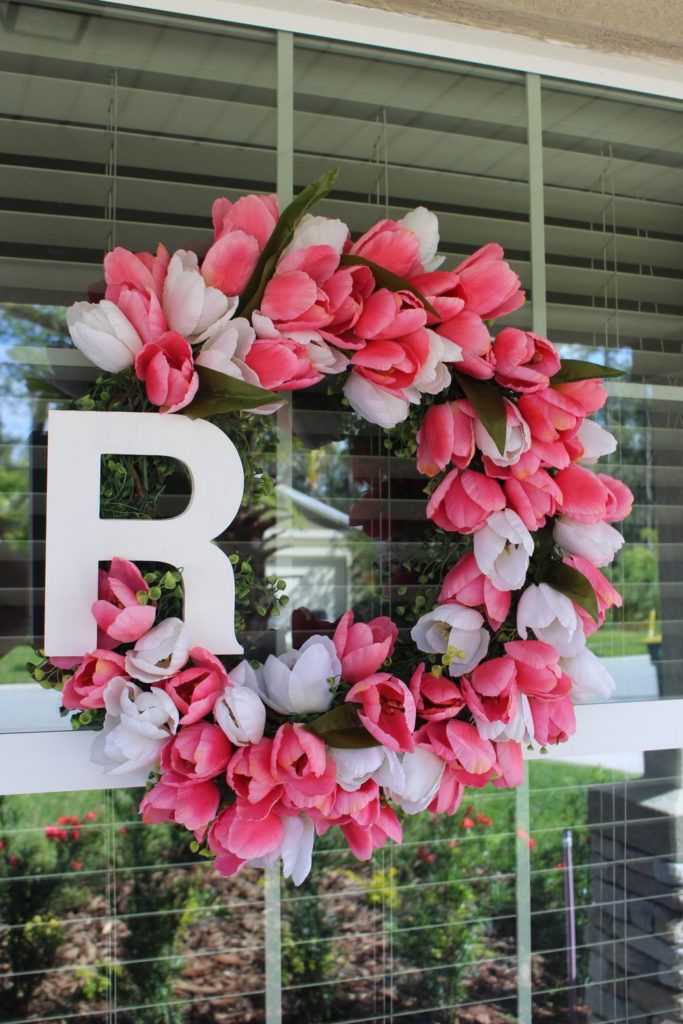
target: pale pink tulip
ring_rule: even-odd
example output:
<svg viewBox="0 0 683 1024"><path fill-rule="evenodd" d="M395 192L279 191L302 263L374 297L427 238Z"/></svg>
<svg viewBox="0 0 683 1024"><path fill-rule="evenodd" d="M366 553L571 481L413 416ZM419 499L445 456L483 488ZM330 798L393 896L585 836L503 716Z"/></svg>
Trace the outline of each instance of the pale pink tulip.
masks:
<svg viewBox="0 0 683 1024"><path fill-rule="evenodd" d="M367 421L389 429L406 419L410 408L409 400L402 392L394 393L360 375L352 370L349 374L344 389L344 395L355 412Z"/></svg>
<svg viewBox="0 0 683 1024"><path fill-rule="evenodd" d="M577 438L581 444L582 452L578 460L583 464L591 464L596 462L599 458L616 450L617 442L614 436L593 420L587 418L583 420L577 431Z"/></svg>
<svg viewBox="0 0 683 1024"><path fill-rule="evenodd" d="M423 747L417 746L413 752L403 754L401 764L404 778L399 789L388 788L386 792L388 797L407 814L420 813L426 809L437 794L445 768L445 762L433 752Z"/></svg>
<svg viewBox="0 0 683 1024"><path fill-rule="evenodd" d="M190 340L198 340L211 327L228 312L229 302L225 295L217 289L208 287L199 271L197 255L190 251L178 250L171 257L163 287L162 306L169 330L177 333Z"/></svg>
<svg viewBox="0 0 683 1024"><path fill-rule="evenodd" d="M496 476L498 467L506 467L514 465L531 446L531 437L529 428L515 405L507 399L503 399L506 416L506 433L503 453L501 453L493 439L479 419L474 421L475 442L484 457L484 463L487 473Z"/></svg>
<svg viewBox="0 0 683 1024"><path fill-rule="evenodd" d="M103 730L97 734L91 748L91 758L95 763L103 765L107 774L119 775L151 765L158 759L164 746L178 728L178 712L167 694L157 686L150 691L144 691L129 679L117 675L108 684L104 692L106 714Z"/></svg>
<svg viewBox="0 0 683 1024"><path fill-rule="evenodd" d="M586 647L573 657L560 659L560 666L573 682L569 697L576 703L581 703L594 700L607 700L616 692L616 682L604 666L601 660Z"/></svg>
<svg viewBox="0 0 683 1024"><path fill-rule="evenodd" d="M216 722L234 744L240 746L257 743L263 736L266 719L266 708L257 693L244 685L231 685L226 688L216 701L212 710ZM231 682L235 682L231 674Z"/></svg>

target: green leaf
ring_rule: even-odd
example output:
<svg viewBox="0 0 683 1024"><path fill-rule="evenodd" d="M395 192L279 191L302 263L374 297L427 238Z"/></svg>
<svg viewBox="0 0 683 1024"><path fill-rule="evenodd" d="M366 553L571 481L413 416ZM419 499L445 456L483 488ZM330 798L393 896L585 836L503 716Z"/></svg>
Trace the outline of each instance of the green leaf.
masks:
<svg viewBox="0 0 683 1024"><path fill-rule="evenodd" d="M312 732L331 746L344 749L358 749L380 745L379 741L372 736L362 725L358 717L357 705L349 703L344 703L332 709L306 725L307 729Z"/></svg>
<svg viewBox="0 0 683 1024"><path fill-rule="evenodd" d="M599 612L597 598L592 586L586 577L576 569L561 562L553 562L548 565L541 581L546 583L565 596L587 612L597 622Z"/></svg>
<svg viewBox="0 0 683 1024"><path fill-rule="evenodd" d="M490 435L502 455L505 451L505 446L507 422L507 416L502 394L498 386L491 382L485 382L461 373L454 371L454 376L482 424Z"/></svg>
<svg viewBox="0 0 683 1024"><path fill-rule="evenodd" d="M564 359L561 364L561 368L551 379L551 386L555 384L575 382L592 379L611 377L619 377L624 375L624 371L583 360Z"/></svg>
<svg viewBox="0 0 683 1024"><path fill-rule="evenodd" d="M348 253L341 256L340 261L341 266L363 265L371 269L374 277L378 284L392 291L409 291L419 299L427 311L438 317L437 312L420 291L405 279L368 259Z"/></svg>
<svg viewBox="0 0 683 1024"><path fill-rule="evenodd" d="M191 418L203 418L221 413L254 408L259 406L283 401L282 396L219 372L198 365L199 386L195 399L181 411Z"/></svg>
<svg viewBox="0 0 683 1024"><path fill-rule="evenodd" d="M272 274L278 259L283 251L292 239L296 226L309 209L328 194L335 184L339 171L336 167L327 172L303 189L281 214L242 295L237 315L242 316L249 316L255 309L259 308L265 287Z"/></svg>

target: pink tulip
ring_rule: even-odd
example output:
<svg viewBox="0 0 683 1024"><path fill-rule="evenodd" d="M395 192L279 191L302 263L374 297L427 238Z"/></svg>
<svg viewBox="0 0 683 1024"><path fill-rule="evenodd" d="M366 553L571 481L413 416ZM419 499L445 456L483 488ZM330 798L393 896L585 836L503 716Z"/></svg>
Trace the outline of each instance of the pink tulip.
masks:
<svg viewBox="0 0 683 1024"><path fill-rule="evenodd" d="M136 566L130 561L115 557L111 561L109 570L98 572L98 599L92 606L92 611L101 632L98 638L101 647L109 648L121 643L135 642L153 626L156 612L154 602L142 605L138 599L138 593L148 594L149 586Z"/></svg>
<svg viewBox="0 0 683 1024"><path fill-rule="evenodd" d="M630 515L634 499L633 493L623 482L603 473L597 474L597 478L607 491L606 511L603 519L609 523L620 521Z"/></svg>
<svg viewBox="0 0 683 1024"><path fill-rule="evenodd" d="M188 341L179 334L172 332L166 332L159 337L157 341L146 344L136 358L135 369L137 376L145 382L148 399L155 405L159 406L162 413L177 411L189 404L197 391L199 380L194 368L192 350Z"/></svg>
<svg viewBox="0 0 683 1024"><path fill-rule="evenodd" d="M324 742L299 723L286 723L278 729L273 740L271 755L271 770L274 779L284 787L284 798L289 806L304 808L311 806L332 792L336 784L336 770L334 762L327 753Z"/></svg>
<svg viewBox="0 0 683 1024"><path fill-rule="evenodd" d="M240 295L244 290L257 264L260 254L259 244L256 238L240 230L235 230L220 237L209 249L201 267L201 273L207 285L217 289L228 296Z"/></svg>
<svg viewBox="0 0 683 1024"><path fill-rule="evenodd" d="M371 270L362 265L339 268L325 284L325 291L327 296L331 319L327 329L323 333L328 340L343 348L359 348L364 346L365 340L354 333L355 327L365 308L365 304L374 291L375 283Z"/></svg>
<svg viewBox="0 0 683 1024"><path fill-rule="evenodd" d="M495 722L508 723L516 716L519 697L516 682L516 666L511 658L503 657L484 662L474 669L469 678L463 676L462 683L463 698L476 720L491 723Z"/></svg>
<svg viewBox="0 0 683 1024"><path fill-rule="evenodd" d="M412 386L429 356L430 350L429 334L426 330L420 328L407 334L389 339L372 340L362 349L355 352L351 358L353 372L386 391L407 401L406 389Z"/></svg>
<svg viewBox="0 0 683 1024"><path fill-rule="evenodd" d="M454 717L461 712L465 705L461 692L458 686L453 680L443 676L429 673L425 671L425 664L421 663L414 672L410 682L410 689L416 704L417 716L426 721L439 721Z"/></svg>
<svg viewBox="0 0 683 1024"><path fill-rule="evenodd" d="M356 322L354 332L358 337L370 340L382 340L399 339L403 336L412 334L426 324L426 313L419 299L411 291L392 291L386 288L380 288L372 293L365 302L363 311Z"/></svg>
<svg viewBox="0 0 683 1024"><path fill-rule="evenodd" d="M306 347L290 339L277 337L270 339L257 339L245 357L245 364L255 372L262 388L273 391L302 389L310 386L322 379L322 374L313 365L307 353Z"/></svg>
<svg viewBox="0 0 683 1024"><path fill-rule="evenodd" d="M553 345L546 339L532 333L523 331L513 327L506 327L498 334L493 343L493 352L495 359L495 378L501 385L522 393L532 393L549 386L549 379L559 371L561 365L559 356Z"/></svg>
<svg viewBox="0 0 683 1024"><path fill-rule="evenodd" d="M483 608L489 622L497 630L505 620L509 612L512 596L510 591L499 591L480 570L473 553L469 552L458 561L447 574L443 581L441 589L437 599L439 604L453 602L474 608Z"/></svg>
<svg viewBox="0 0 683 1024"><path fill-rule="evenodd" d="M543 388L531 395L521 395L518 404L518 409L530 428L532 438L539 441L555 442L575 433L584 415L580 404L569 395L564 394L558 387Z"/></svg>
<svg viewBox="0 0 683 1024"><path fill-rule="evenodd" d="M429 807L429 811L433 814L439 814L454 815L460 807L465 790L465 786L457 777L456 770L447 763L437 793Z"/></svg>
<svg viewBox="0 0 683 1024"><path fill-rule="evenodd" d="M105 707L104 692L109 682L117 676L127 678L124 667L125 661L123 656L108 650L99 649L85 655L78 669L65 683L61 696L62 706L71 709L92 709Z"/></svg>
<svg viewBox="0 0 683 1024"><path fill-rule="evenodd" d="M495 752L491 741L482 739L475 725L470 724L457 719L450 719L446 721L431 722L421 728L416 735L416 740L420 746L426 747L447 763L456 780L466 785L482 787L489 781L496 763Z"/></svg>
<svg viewBox="0 0 683 1024"><path fill-rule="evenodd" d="M379 672L371 675L362 681L355 684L347 694L345 699L349 702L360 702L363 710L358 712L359 719L370 734L391 751L414 751L413 732L415 725L416 711L414 698L407 686L400 680L386 672Z"/></svg>
<svg viewBox="0 0 683 1024"><path fill-rule="evenodd" d="M144 344L157 340L168 329L161 302L164 284L171 256L163 245L158 245L156 256L145 252L135 254L120 247L107 254L104 259L105 279L107 283L105 299L114 302L134 327Z"/></svg>
<svg viewBox="0 0 683 1024"><path fill-rule="evenodd" d="M532 698L537 697L547 698L560 689L563 673L559 666L559 655L556 649L548 643L531 640L509 641L504 644L505 652L515 661L517 686L520 692Z"/></svg>
<svg viewBox="0 0 683 1024"><path fill-rule="evenodd" d="M206 827L213 819L217 811L220 798L220 791L216 783L209 779L193 779L167 770L158 783L149 790L143 798L139 809L144 821L149 824L154 824L173 821L194 832L198 838L202 836Z"/></svg>
<svg viewBox="0 0 683 1024"><path fill-rule="evenodd" d="M503 258L504 252L501 246L496 243L489 243L468 257L455 269L465 293L466 310L474 312L484 320L493 319L515 310L525 303L525 293L520 288L520 281L518 277Z"/></svg>
<svg viewBox="0 0 683 1024"><path fill-rule="evenodd" d="M536 700L530 701L534 724L534 737L541 746L546 746L566 742L576 730L576 719L574 710L571 700L567 695L556 701Z"/></svg>
<svg viewBox="0 0 683 1024"><path fill-rule="evenodd" d="M499 483L478 472L471 470L460 471L456 468L450 471L431 496L427 506L427 516L443 529L465 534L472 533L482 527L492 512L502 510L505 506L505 497Z"/></svg>
<svg viewBox="0 0 683 1024"><path fill-rule="evenodd" d="M576 556L562 560L567 564L579 571L589 582L596 596L598 604L598 617L597 622L586 612L582 608L575 606L583 624L584 635L588 636L595 632L605 621L605 613L610 607L622 607L622 599L620 594L600 571L600 570L584 558Z"/></svg>
<svg viewBox="0 0 683 1024"><path fill-rule="evenodd" d="M453 272L438 270L417 275L410 278L410 283L425 297L436 312L436 315L427 311L427 324L431 326L451 319L462 311L465 305L464 291L457 274Z"/></svg>
<svg viewBox="0 0 683 1024"><path fill-rule="evenodd" d="M191 725L181 726L171 741L164 747L161 757L162 770L193 779L202 779L213 778L225 770L232 751L232 747L224 732L217 725L204 721L198 721Z"/></svg>
<svg viewBox="0 0 683 1024"><path fill-rule="evenodd" d="M555 480L544 469L538 469L534 472L521 478L510 477L504 482L503 487L509 508L516 512L528 530L535 531L544 525L547 517L554 515L562 498L562 493Z"/></svg>
<svg viewBox="0 0 683 1024"><path fill-rule="evenodd" d="M238 198L235 202L223 197L215 200L212 207L212 216L215 241L234 231L242 231L256 240L260 251L264 248L276 224L279 214L277 196L273 194L252 194Z"/></svg>
<svg viewBox="0 0 683 1024"><path fill-rule="evenodd" d="M259 818L243 818L240 812L244 809L240 798L220 813L210 828L208 839L210 849L217 855L216 862L219 871L224 874L235 873L249 858L266 856L279 848L284 836L284 827L282 818L272 811ZM226 854L241 862L231 871L226 870L231 861Z"/></svg>
<svg viewBox="0 0 683 1024"><path fill-rule="evenodd" d="M374 850L383 846L388 838L400 844L402 840L402 827L394 811L389 805L385 804L379 808L376 821L369 827L363 827L355 822L350 821L342 825L341 829L354 856L361 861L370 859Z"/></svg>
<svg viewBox="0 0 683 1024"><path fill-rule="evenodd" d="M579 409L581 417L590 416L604 406L607 398L607 390L598 378L581 381L561 383L554 385L555 390Z"/></svg>
<svg viewBox="0 0 683 1024"><path fill-rule="evenodd" d="M267 807L269 809L282 798L283 784L274 777L272 769L272 756L273 740L264 736L259 742L237 748L227 766L226 777L228 783L244 803L257 808Z"/></svg>
<svg viewBox="0 0 683 1024"><path fill-rule="evenodd" d="M417 467L420 472L431 477L444 470L450 462L461 469L465 469L469 464L474 454L474 413L466 399L440 404L432 405L428 410L417 433L418 448L417 459Z"/></svg>
<svg viewBox="0 0 683 1024"><path fill-rule="evenodd" d="M393 622L388 617L378 617L367 623L354 623L354 613L350 611L342 616L332 638L342 666L342 676L347 683L355 683L377 671L386 658L392 655L398 631Z"/></svg>
<svg viewBox="0 0 683 1024"><path fill-rule="evenodd" d="M201 719L212 710L217 699L229 683L229 679L224 667L218 659L205 649L196 647L189 652L194 663L193 667L185 669L163 682L164 688L171 698L181 714L180 725L187 726Z"/></svg>
<svg viewBox="0 0 683 1024"><path fill-rule="evenodd" d="M522 747L519 742L510 741L494 742L499 778L492 781L497 788L514 788L522 784L524 780L524 764Z"/></svg>
<svg viewBox="0 0 683 1024"><path fill-rule="evenodd" d="M494 373L494 358L491 348L491 339L489 331L478 314L466 309L436 327L436 332L462 348L462 359L454 364L455 369L478 379L490 379Z"/></svg>
<svg viewBox="0 0 683 1024"><path fill-rule="evenodd" d="M582 523L597 523L605 520L607 516L607 507L613 495L601 480L600 476L593 473L587 468L577 465L572 465L559 471L555 478L556 483L563 495L560 508L562 514Z"/></svg>
<svg viewBox="0 0 683 1024"><path fill-rule="evenodd" d="M385 219L377 223L361 236L350 248L351 255L359 255L404 278L420 272L423 268L420 258L420 240L416 233L400 223L389 219Z"/></svg>

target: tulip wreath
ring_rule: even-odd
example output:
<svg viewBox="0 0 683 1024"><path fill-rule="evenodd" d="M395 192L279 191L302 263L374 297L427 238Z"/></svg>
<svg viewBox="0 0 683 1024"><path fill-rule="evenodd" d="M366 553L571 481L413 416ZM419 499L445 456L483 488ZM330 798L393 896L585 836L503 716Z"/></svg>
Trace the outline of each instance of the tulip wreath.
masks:
<svg viewBox="0 0 683 1024"><path fill-rule="evenodd" d="M335 184L332 171L305 189L281 215L272 194L217 200L213 206L214 241L203 258L187 250L133 253L117 247L104 258L106 289L99 303L76 302L66 314L73 343L104 372L76 407L207 417L231 436L244 460L247 483L244 514L253 516L272 482L256 455L272 428L272 412L289 397L315 387L355 416L362 465L363 429L375 430L394 457L416 457L428 528L421 557L391 567L393 591L401 596L391 614L363 621L350 609L335 623L319 623L296 650L231 664L192 644L182 616L182 574L115 558L100 573L99 598L92 608L98 627L98 649L78 659L41 659L35 677L58 689L75 726L98 728L91 757L114 775L149 765L153 778L140 807L145 822L175 821L185 826L223 874L282 861L284 874L300 884L310 869L314 836L338 825L352 851L362 861L389 839L401 842L400 812L455 814L466 786L516 787L523 777L523 746L563 743L575 730L574 702L611 693L614 683L585 643L620 597L602 572L624 541L611 524L628 514L633 497L624 484L587 466L616 448L615 438L589 417L603 406L607 394L599 379L616 371L577 360L561 360L551 341L516 327L493 328L493 321L525 303L518 279L495 242L480 248L452 270L439 270L437 217L421 206L398 221L384 218L354 242L345 223L308 212ZM150 516L171 469L162 459L148 459L143 472L134 460L110 457L102 489L111 514ZM238 597L266 616L286 600L283 581L260 574L234 554ZM238 606L237 627L248 612Z"/></svg>

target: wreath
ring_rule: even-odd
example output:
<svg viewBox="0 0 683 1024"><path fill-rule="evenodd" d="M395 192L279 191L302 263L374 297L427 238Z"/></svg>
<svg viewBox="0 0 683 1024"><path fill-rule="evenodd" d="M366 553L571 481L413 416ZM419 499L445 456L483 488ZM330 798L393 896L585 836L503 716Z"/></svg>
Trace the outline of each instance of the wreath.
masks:
<svg viewBox="0 0 683 1024"><path fill-rule="evenodd" d="M149 766L152 779L140 807L145 822L180 822L223 875L282 861L284 874L298 885L310 871L314 837L338 825L355 857L366 860L389 839L401 842L401 812L454 815L468 786L515 787L523 780L523 747L563 743L575 730L574 702L611 695L614 682L585 643L621 598L603 573L624 540L611 524L629 514L633 498L625 484L587 467L616 448L615 438L590 417L603 406L607 394L599 379L619 372L583 361L562 359L549 340L514 326L493 329L494 320L523 306L524 293L500 246L490 242L451 270L440 269L436 215L419 206L400 220L382 219L354 242L345 223L308 212L334 186L336 171L308 186L281 215L274 195L252 195L213 203L214 240L202 258L188 250L133 253L118 247L104 257L105 290L96 302L76 302L66 313L72 341L103 372L75 407L208 417L237 443L246 471L243 517L268 525L274 484L262 453L273 433L273 411L306 391L354 414L348 442L361 492L369 499L379 492L367 456L376 444L393 459L418 466L403 482L380 478L381 488L402 487L426 504L423 521L410 527L423 553L391 565L391 616L368 617L355 608L331 624L300 608L293 616L294 649L278 655L253 649L238 663L193 645L182 617L182 572L115 558L100 570L97 650L75 659L41 657L34 676L57 690L75 728L98 728L91 757L114 775ZM110 515L150 517L173 470L165 459L106 458L101 493ZM235 554L238 629L255 615L262 624L287 601L284 582ZM351 521L379 537L377 522L352 512ZM395 537L400 522L383 526Z"/></svg>

